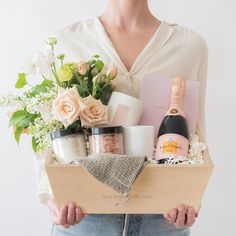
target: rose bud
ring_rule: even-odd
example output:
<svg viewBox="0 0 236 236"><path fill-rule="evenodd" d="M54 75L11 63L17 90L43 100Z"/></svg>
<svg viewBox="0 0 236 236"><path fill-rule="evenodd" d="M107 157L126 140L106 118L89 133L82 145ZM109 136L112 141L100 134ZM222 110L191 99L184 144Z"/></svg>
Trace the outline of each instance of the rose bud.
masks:
<svg viewBox="0 0 236 236"><path fill-rule="evenodd" d="M98 83L102 81L104 77L101 73L97 74L93 79L93 83Z"/></svg>
<svg viewBox="0 0 236 236"><path fill-rule="evenodd" d="M79 63L77 66L78 71L80 75L85 75L89 69L89 66L86 62L82 61L80 62Z"/></svg>
<svg viewBox="0 0 236 236"><path fill-rule="evenodd" d="M110 65L107 70L106 75L108 77L112 80L117 76L117 69L114 65Z"/></svg>
<svg viewBox="0 0 236 236"><path fill-rule="evenodd" d="M95 67L94 67L91 72L93 76L97 75L99 72L97 68Z"/></svg>
<svg viewBox="0 0 236 236"><path fill-rule="evenodd" d="M47 43L50 45L54 45L57 44L57 39L53 37L51 37L47 39Z"/></svg>

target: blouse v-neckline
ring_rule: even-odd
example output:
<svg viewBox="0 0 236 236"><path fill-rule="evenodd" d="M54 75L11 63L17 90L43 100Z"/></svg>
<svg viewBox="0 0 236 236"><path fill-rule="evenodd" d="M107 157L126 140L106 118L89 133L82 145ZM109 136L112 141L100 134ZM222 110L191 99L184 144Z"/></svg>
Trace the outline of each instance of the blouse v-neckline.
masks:
<svg viewBox="0 0 236 236"><path fill-rule="evenodd" d="M118 52L106 31L98 16L95 17L96 28L100 37L101 41L101 45L106 51L109 49L108 53L112 53L112 58L114 58L115 62L124 73L128 75L132 75L134 73L149 59L151 59L151 55L155 52L155 53L165 44L172 34L173 32L172 28L168 27L168 24L164 21L162 21L154 33L145 45L144 47L138 55L129 70L127 68L121 59L121 58Z"/></svg>

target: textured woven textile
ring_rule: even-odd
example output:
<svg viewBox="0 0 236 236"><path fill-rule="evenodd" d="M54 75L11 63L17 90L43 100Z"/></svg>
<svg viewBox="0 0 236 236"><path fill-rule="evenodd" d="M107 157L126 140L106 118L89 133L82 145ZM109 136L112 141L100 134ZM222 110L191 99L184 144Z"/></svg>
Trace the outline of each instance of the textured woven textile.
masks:
<svg viewBox="0 0 236 236"><path fill-rule="evenodd" d="M98 180L103 183L109 186L118 192L123 194L128 195L133 183L138 175L142 170L147 162L145 162L146 158L145 157L131 156L126 155L104 154L93 154L88 157L84 158L70 164L77 164L81 165L92 175Z"/></svg>

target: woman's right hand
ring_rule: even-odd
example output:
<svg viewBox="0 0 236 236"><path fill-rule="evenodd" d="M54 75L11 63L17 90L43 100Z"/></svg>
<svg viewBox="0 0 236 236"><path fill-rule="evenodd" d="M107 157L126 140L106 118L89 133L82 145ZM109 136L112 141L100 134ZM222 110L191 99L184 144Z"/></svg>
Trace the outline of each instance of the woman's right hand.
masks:
<svg viewBox="0 0 236 236"><path fill-rule="evenodd" d="M51 213L54 224L62 225L64 228L68 228L73 225L78 224L79 224L82 219L83 219L84 215L81 209L79 207L78 208L74 202L70 202L69 204L64 206L60 209L58 209L56 202L54 198L50 198L47 203L50 213Z"/></svg>

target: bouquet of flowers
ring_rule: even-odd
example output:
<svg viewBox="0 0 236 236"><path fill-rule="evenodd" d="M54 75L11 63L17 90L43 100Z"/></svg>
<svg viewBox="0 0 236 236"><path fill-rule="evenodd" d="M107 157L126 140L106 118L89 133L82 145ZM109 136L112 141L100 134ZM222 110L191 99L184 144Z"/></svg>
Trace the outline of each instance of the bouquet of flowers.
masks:
<svg viewBox="0 0 236 236"><path fill-rule="evenodd" d="M116 78L117 72L116 66L111 65L107 66L100 60L99 55L94 55L89 61L71 62L65 63L65 54L56 55L55 48L57 41L56 37L47 39L47 50L43 53L38 53L31 58L24 66L22 70L18 75L18 79L14 87L22 92L16 94L12 94L5 96L0 96L0 106L10 107L9 115L10 119L9 126L13 127L16 142L19 143L22 132L32 136L32 146L34 151L37 152L42 150L50 145L50 139L49 134L54 131L60 129L60 130L72 128L88 127L100 125L106 125L108 122L108 109L107 105L113 90L112 80ZM29 77L34 75L39 75L41 81L34 86L29 83Z"/></svg>

